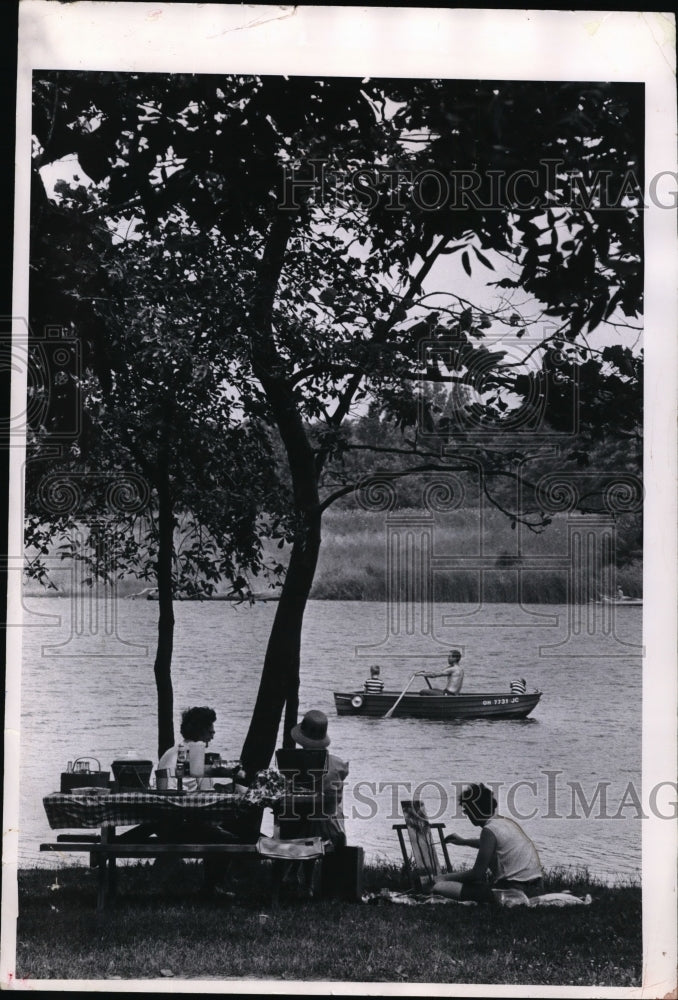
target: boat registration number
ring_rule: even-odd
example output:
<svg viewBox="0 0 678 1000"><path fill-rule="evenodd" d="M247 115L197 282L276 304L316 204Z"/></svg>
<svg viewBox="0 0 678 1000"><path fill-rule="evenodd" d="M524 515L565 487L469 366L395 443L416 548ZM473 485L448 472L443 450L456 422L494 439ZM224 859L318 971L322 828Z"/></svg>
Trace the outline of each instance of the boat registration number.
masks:
<svg viewBox="0 0 678 1000"><path fill-rule="evenodd" d="M482 703L483 706L498 705L513 704L518 703L520 699L514 696L515 697L503 697L488 699L483 699Z"/></svg>

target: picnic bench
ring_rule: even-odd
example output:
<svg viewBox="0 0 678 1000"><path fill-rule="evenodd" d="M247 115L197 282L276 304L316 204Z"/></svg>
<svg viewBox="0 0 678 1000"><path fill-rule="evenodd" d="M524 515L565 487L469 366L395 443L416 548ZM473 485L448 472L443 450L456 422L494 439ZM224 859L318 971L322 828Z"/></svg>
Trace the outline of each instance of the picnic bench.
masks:
<svg viewBox="0 0 678 1000"><path fill-rule="evenodd" d="M284 803L284 795L267 803L247 801L247 796L218 792L189 792L181 794L161 794L153 791L112 793L102 789L88 791L76 790L69 793L54 793L45 797L43 803L50 826L54 829L79 829L83 832L58 834L54 841L40 843L40 851L58 854L88 853L90 866L98 868L97 910L105 910L114 900L117 887L116 860L129 858L142 859L168 856L202 859L210 856L247 857L267 860L276 856L275 840L259 836L264 804L278 809ZM145 832L155 825L173 825L180 831L182 821L230 825L241 832L230 842L215 842L157 839ZM320 859L326 853L326 846L320 838L302 838L279 849L281 854L309 859ZM272 882L272 902L276 904L279 887L275 878ZM99 833L84 832L99 826ZM117 827L130 827L119 834Z"/></svg>

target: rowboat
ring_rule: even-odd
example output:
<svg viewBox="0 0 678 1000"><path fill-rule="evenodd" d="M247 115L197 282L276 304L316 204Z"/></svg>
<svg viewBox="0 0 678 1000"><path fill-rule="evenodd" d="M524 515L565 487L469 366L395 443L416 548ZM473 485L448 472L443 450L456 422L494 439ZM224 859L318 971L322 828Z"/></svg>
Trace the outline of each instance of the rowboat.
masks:
<svg viewBox="0 0 678 1000"><path fill-rule="evenodd" d="M619 598L603 597L599 603L614 606L628 606L643 607L643 598L635 598L625 597Z"/></svg>
<svg viewBox="0 0 678 1000"><path fill-rule="evenodd" d="M244 598L231 594L213 594L211 595L199 595L191 596L179 595L174 598L175 601L214 602L214 601L238 603L242 603L250 598ZM252 600L259 602L276 602L280 599L278 595L274 595L267 593L255 593L251 595ZM157 589L153 589L148 593L146 593L146 600L157 602L159 598ZM140 596L145 592L138 594L133 594L129 597L134 598Z"/></svg>
<svg viewBox="0 0 678 1000"><path fill-rule="evenodd" d="M536 691L527 694L495 693L472 693L455 695L407 693L401 698L391 717L405 717L448 720L486 718L493 719L514 719L527 717L540 701L542 692ZM362 691L333 692L337 714L371 717L383 717L395 704L402 693L398 691L385 691L378 693L366 693Z"/></svg>

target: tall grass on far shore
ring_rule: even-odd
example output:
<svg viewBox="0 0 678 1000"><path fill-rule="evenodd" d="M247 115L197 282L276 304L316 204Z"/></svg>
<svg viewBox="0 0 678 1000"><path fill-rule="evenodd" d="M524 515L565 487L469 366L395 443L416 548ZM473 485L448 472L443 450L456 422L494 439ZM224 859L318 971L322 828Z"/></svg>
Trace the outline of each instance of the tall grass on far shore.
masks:
<svg viewBox="0 0 678 1000"><path fill-rule="evenodd" d="M510 520L498 511L466 508L434 516L431 550L438 564L432 573L430 590L422 556L421 511L398 510L391 515L373 511L328 509L323 518L322 543L311 598L321 600L405 601L426 593L433 601L483 603L566 603L575 594L582 600L598 599L610 592L611 572L601 557L581 569L578 579L568 581L571 519L559 514L542 534L535 534L520 526L512 529ZM614 576L614 586L621 586L627 596L642 597L642 553L635 547L639 519L620 520L616 527L619 555ZM30 594L68 593L72 569L65 563L49 571L58 591L46 591L33 581L26 586ZM116 584L118 597L141 596L154 588L152 579L142 582L128 575ZM264 550L272 561L285 563L290 551L265 541ZM250 580L254 592L274 594L265 578ZM454 564L460 557L467 560L466 566ZM397 545L392 536L396 530L400 533ZM472 564L482 559L482 570ZM386 551L391 537L391 552Z"/></svg>
<svg viewBox="0 0 678 1000"><path fill-rule="evenodd" d="M466 509L435 517L433 532L433 553L438 560L467 558L472 567L474 556L482 559L485 569L455 568L434 569L432 600L444 602L482 602L565 603L570 597L568 586L569 551L567 518L559 516L541 535L512 529L509 520L498 511L485 511L481 519L479 511ZM422 593L422 544L417 537L417 512L398 511L400 538L401 556L387 552L388 514L359 511L328 511L323 522L323 541L312 593L312 598L328 600L406 600L411 592ZM636 559L616 569L616 583L629 596L640 596L642 592L642 562ZM575 592L598 599L606 590L602 563L593 571L582 569L580 580L573 581ZM405 541L408 514L412 515L411 538ZM557 559L562 565L539 568L539 559L552 563ZM402 553L402 548L407 548L407 570ZM392 576L389 593L389 572Z"/></svg>

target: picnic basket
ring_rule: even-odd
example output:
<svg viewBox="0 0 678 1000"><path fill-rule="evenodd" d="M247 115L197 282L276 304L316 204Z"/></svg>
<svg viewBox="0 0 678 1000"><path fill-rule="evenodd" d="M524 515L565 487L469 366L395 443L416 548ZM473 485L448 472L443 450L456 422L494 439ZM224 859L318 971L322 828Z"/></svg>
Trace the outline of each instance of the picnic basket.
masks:
<svg viewBox="0 0 678 1000"><path fill-rule="evenodd" d="M117 791L137 791L148 789L153 768L153 761L129 756L124 758L112 761L112 767Z"/></svg>
<svg viewBox="0 0 678 1000"><path fill-rule="evenodd" d="M110 772L101 770L100 762L96 758L80 757L73 762L74 771L61 772L61 780L60 789L61 793L67 793L75 789L85 787L92 787L109 788ZM91 767L92 761L96 762L96 771ZM77 764L81 765L80 769L74 770Z"/></svg>

